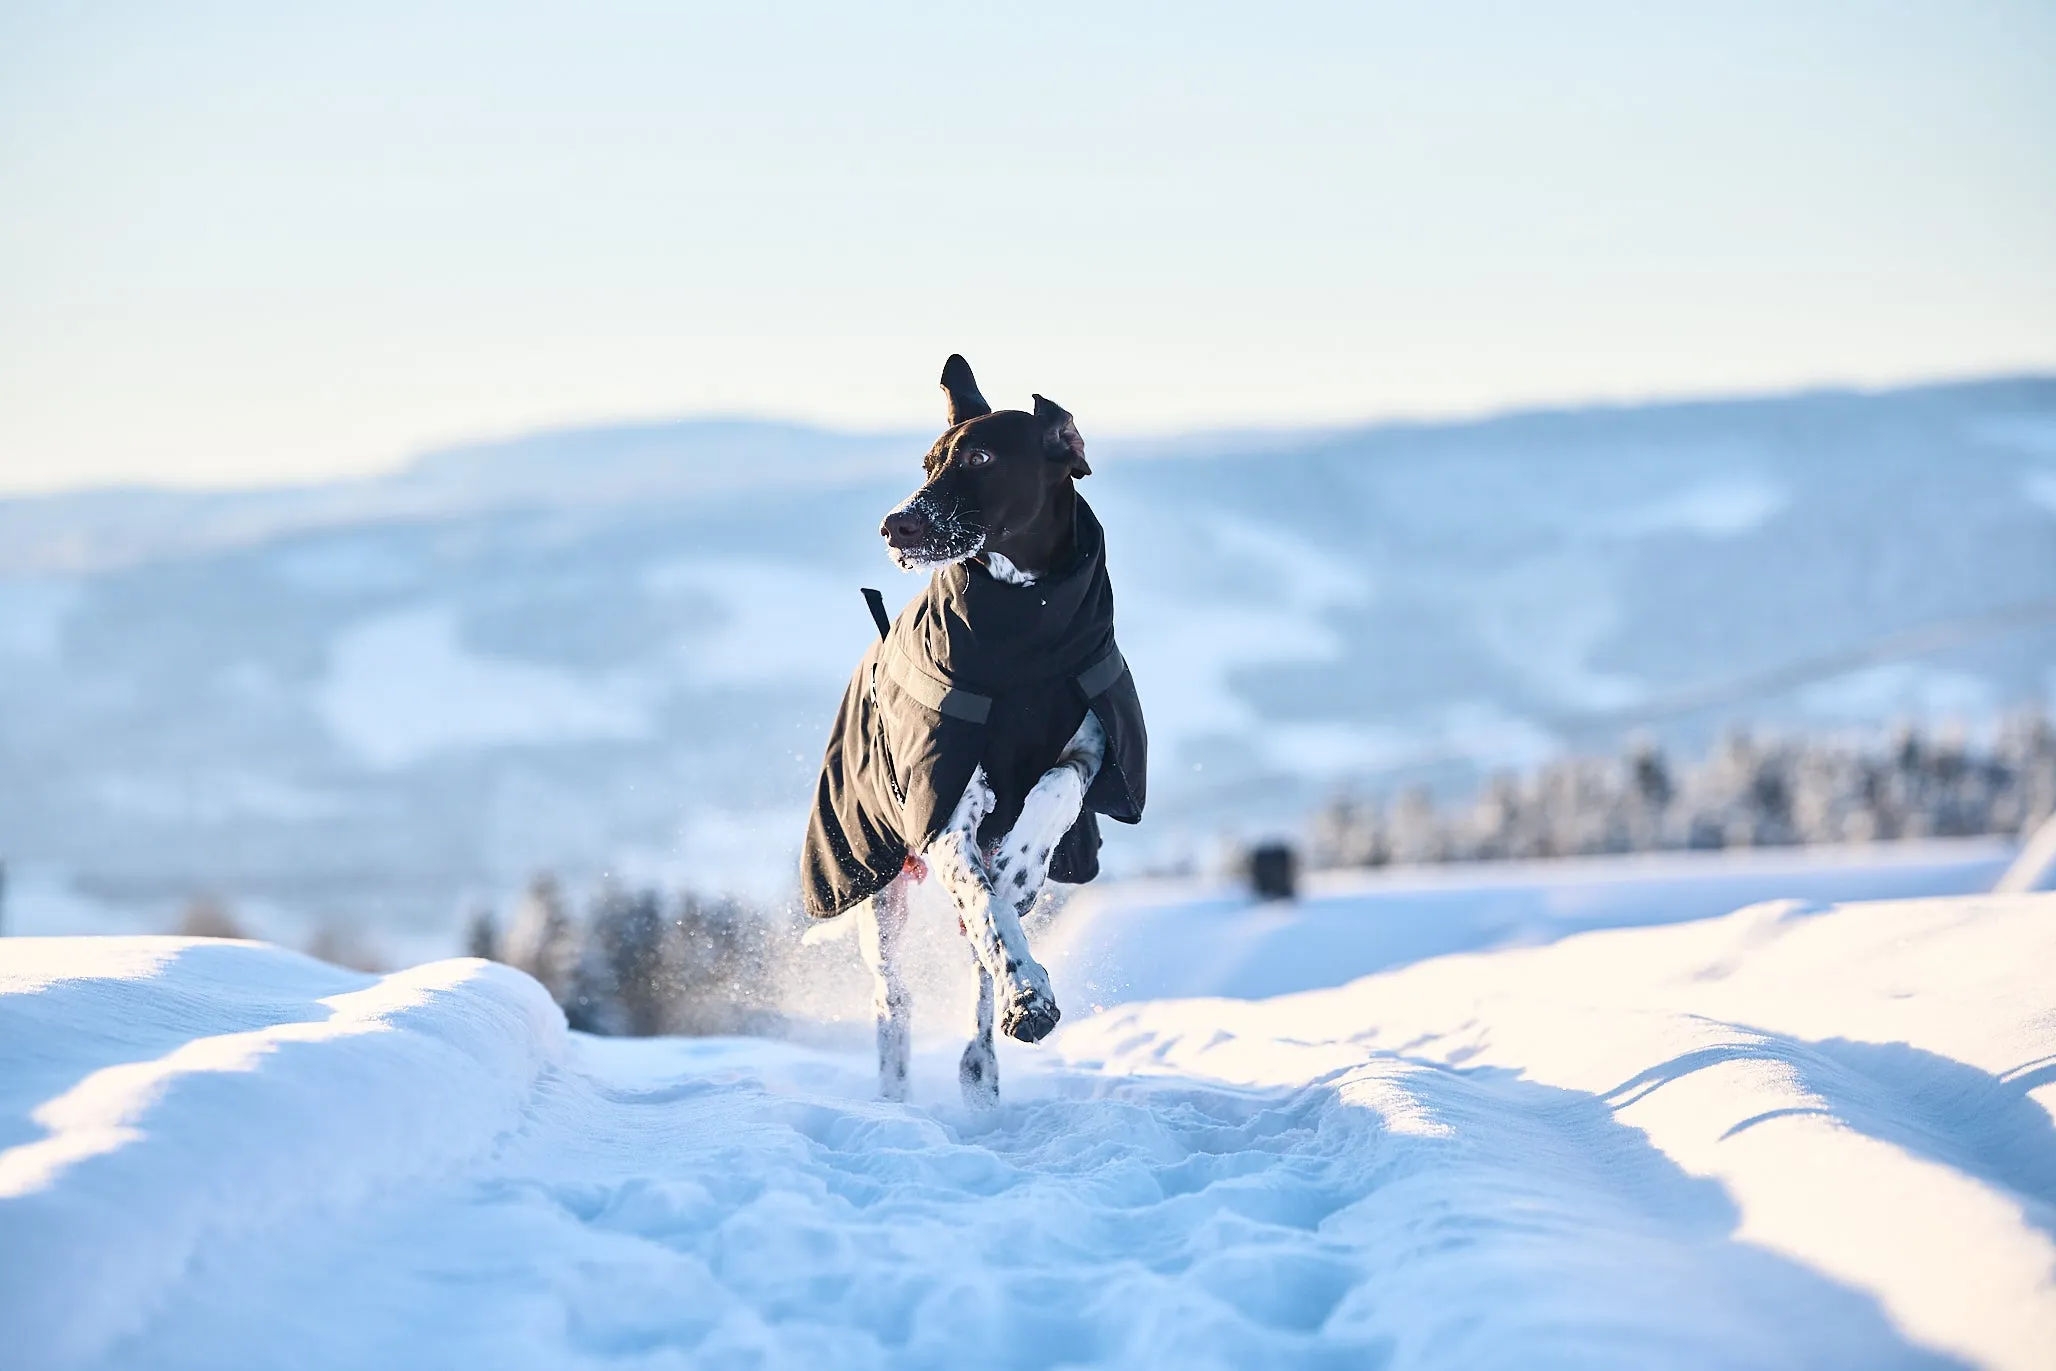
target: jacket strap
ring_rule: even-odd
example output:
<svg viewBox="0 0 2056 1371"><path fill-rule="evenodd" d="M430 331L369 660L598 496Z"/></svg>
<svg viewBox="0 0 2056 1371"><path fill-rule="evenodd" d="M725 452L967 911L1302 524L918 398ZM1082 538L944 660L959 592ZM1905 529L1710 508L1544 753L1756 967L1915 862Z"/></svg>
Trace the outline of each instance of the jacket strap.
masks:
<svg viewBox="0 0 2056 1371"><path fill-rule="evenodd" d="M1085 698L1089 700L1105 692L1129 669L1117 645L1112 643L1104 655L1076 675L1075 680Z"/></svg>
<svg viewBox="0 0 2056 1371"><path fill-rule="evenodd" d="M881 640L889 636L891 622L884 603L882 592L874 588L861 588L861 593L865 600Z"/></svg>
<svg viewBox="0 0 2056 1371"><path fill-rule="evenodd" d="M884 666L888 676L914 699L941 714L979 725L987 723L992 703L990 697L950 685L947 681L928 672L894 641L888 638L883 649Z"/></svg>
<svg viewBox="0 0 2056 1371"><path fill-rule="evenodd" d="M885 673L914 699L939 713L979 725L987 722L992 704L991 697L957 687L930 672L889 638L882 649ZM1089 701L1112 687L1129 668L1116 643L1110 645L1106 653L1073 677L1082 693Z"/></svg>

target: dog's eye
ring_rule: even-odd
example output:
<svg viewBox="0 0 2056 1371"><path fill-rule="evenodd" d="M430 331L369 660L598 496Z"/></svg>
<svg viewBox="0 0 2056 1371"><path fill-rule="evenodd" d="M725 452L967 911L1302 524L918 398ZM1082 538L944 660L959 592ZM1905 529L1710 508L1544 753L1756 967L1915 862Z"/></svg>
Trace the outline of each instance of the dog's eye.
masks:
<svg viewBox="0 0 2056 1371"><path fill-rule="evenodd" d="M979 449L971 449L963 453L961 459L964 465L969 468L978 468L989 464L994 460L992 452Z"/></svg>

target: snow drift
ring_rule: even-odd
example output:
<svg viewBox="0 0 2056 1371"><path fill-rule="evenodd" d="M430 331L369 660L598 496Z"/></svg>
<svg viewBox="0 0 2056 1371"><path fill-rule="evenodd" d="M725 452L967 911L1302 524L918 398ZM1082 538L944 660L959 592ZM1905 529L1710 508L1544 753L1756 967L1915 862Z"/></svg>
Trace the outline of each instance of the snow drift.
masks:
<svg viewBox="0 0 2056 1371"><path fill-rule="evenodd" d="M0 1089L0 1244L11 1358L17 1366L92 1364L162 1312L215 1248L260 1244L283 1223L331 1223L404 1181L456 1170L518 1121L542 1069L565 1055L563 1016L533 980L500 966L476 961L439 962L378 980L260 945L163 938L10 941L0 945L0 1035L10 1058Z"/></svg>
<svg viewBox="0 0 2056 1371"><path fill-rule="evenodd" d="M911 1107L873 1102L867 1056L751 1040L602 1040L567 1034L535 986L480 962L447 962L372 981L259 946L150 939L5 940L0 952L0 1316L14 1364L32 1367L793 1366L2046 1367L2056 1331L2056 896L2016 895L1819 906L1778 902L1695 923L1587 932L1547 944L1432 958L1332 988L1265 1000L1162 1000L1076 1016L1042 1050L1008 1049L1003 1108L970 1115L954 1103L952 1041L920 1059Z"/></svg>

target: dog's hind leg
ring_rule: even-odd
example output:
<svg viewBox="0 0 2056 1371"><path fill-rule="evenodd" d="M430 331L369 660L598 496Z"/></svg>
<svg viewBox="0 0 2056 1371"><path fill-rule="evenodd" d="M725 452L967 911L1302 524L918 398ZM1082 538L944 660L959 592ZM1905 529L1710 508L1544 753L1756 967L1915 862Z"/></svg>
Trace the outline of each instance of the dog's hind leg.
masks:
<svg viewBox="0 0 2056 1371"><path fill-rule="evenodd" d="M971 1039L960 1058L959 1081L965 1104L975 1107L989 1107L998 1103L997 1060L994 1035L995 1009L995 986L992 976L974 955L973 959L976 990Z"/></svg>
<svg viewBox="0 0 2056 1371"><path fill-rule="evenodd" d="M1089 710L1054 766L1038 780L1025 800L1020 817L1007 835L998 842L991 863L992 884L1020 915L1025 915L1044 885L1055 848L1077 820L1086 793L1102 764L1106 742L1103 726Z"/></svg>
<svg viewBox="0 0 2056 1371"><path fill-rule="evenodd" d="M899 946L909 912L905 877L897 878L863 903L857 910L859 953L873 973L880 1097L894 1102L906 1099L911 1043L911 1000L902 975Z"/></svg>
<svg viewBox="0 0 2056 1371"><path fill-rule="evenodd" d="M1032 958L1013 903L996 895L977 843L977 829L995 801L982 767L976 770L948 824L927 849L928 864L950 894L975 956L995 983L1002 1030L1023 1042L1037 1042L1054 1028L1060 1016L1044 969Z"/></svg>

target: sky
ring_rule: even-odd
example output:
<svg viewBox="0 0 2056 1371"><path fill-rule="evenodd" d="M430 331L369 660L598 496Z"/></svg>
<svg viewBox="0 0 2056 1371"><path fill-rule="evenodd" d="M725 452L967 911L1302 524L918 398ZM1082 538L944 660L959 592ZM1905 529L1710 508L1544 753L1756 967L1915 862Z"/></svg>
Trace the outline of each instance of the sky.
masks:
<svg viewBox="0 0 2056 1371"><path fill-rule="evenodd" d="M125 483L245 485L369 474L441 445L554 426L707 414L760 415L859 429L938 427L940 361L964 351L999 405L1042 392L1074 410L1088 435L1472 413L1518 406L2056 370L2056 5L2009 0L1656 3L835 5L831 4L0 3L0 492Z"/></svg>

